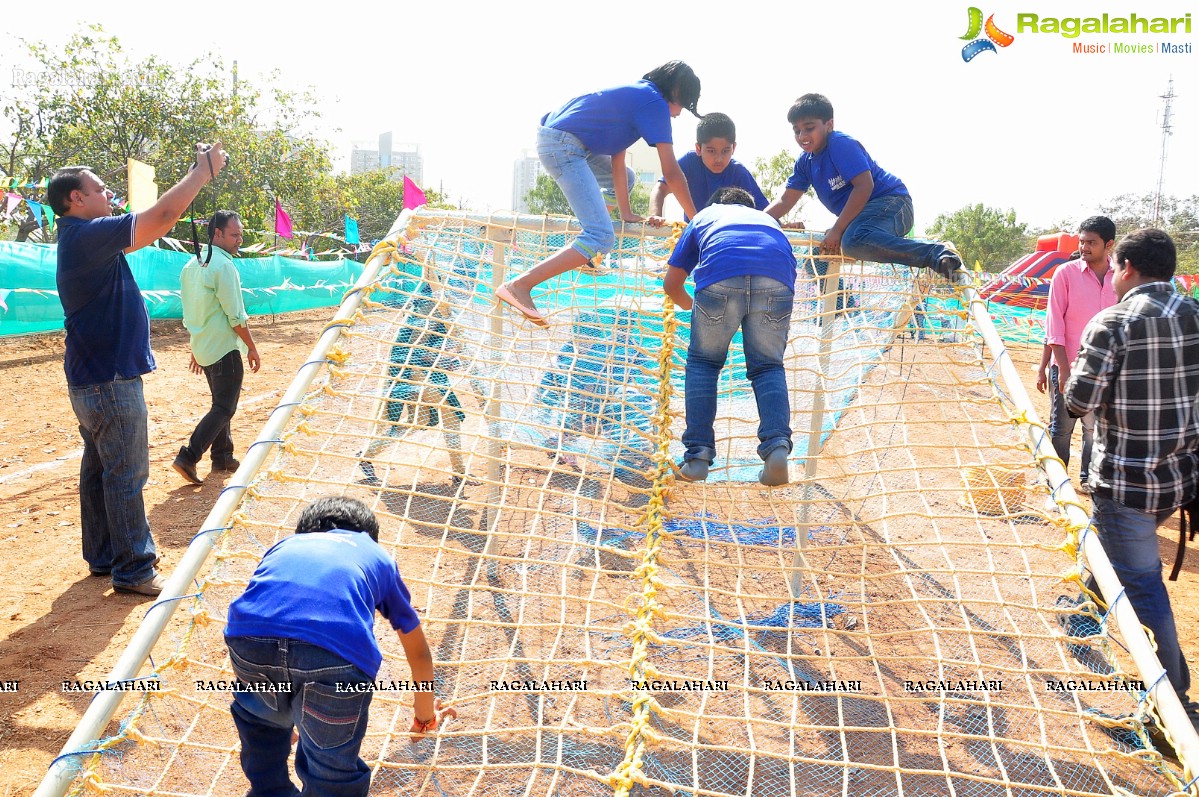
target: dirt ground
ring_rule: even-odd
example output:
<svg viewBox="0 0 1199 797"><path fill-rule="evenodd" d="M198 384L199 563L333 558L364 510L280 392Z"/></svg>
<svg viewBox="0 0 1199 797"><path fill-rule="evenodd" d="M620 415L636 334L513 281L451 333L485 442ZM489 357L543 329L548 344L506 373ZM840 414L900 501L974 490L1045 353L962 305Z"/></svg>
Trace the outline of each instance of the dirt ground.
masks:
<svg viewBox="0 0 1199 797"><path fill-rule="evenodd" d="M30 795L86 708L88 697L62 693L62 680L103 679L111 670L150 601L114 593L107 579L91 577L81 557L77 487L80 441L67 396L62 368L63 340L61 333L0 340L0 373L9 392L0 421L0 553L5 563L0 588L0 795ZM227 478L211 477L201 486L186 485L169 465L208 404L203 378L189 374L187 336L179 322L156 322L153 328L153 345L159 368L145 380L150 423L151 473L145 492L146 507L166 572L177 563ZM253 327L264 366L258 374L247 374L243 398L232 432L240 453L248 446L310 351L331 310L316 310L257 321ZM1193 627L1199 618L1196 577L1185 570L1181 581L1169 584L1180 628ZM1036 393L1033 369L1040 350L1014 348L1012 354L1040 411L1046 400ZM1161 532L1163 559L1172 563L1178 526L1172 520ZM1183 647L1191 661L1199 660L1199 640L1184 634Z"/></svg>

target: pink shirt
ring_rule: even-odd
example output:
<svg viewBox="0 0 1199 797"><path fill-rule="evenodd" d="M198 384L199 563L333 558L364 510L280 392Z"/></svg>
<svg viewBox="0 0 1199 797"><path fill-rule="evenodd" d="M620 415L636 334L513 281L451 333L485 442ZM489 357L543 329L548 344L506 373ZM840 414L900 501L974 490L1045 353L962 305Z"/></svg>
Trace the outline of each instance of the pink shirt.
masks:
<svg viewBox="0 0 1199 797"><path fill-rule="evenodd" d="M1046 318L1046 343L1064 346L1072 368L1077 358L1084 328L1091 319L1102 310L1115 304L1117 300L1113 285L1113 273L1110 264L1101 284L1090 267L1081 259L1064 263L1057 268L1051 280Z"/></svg>

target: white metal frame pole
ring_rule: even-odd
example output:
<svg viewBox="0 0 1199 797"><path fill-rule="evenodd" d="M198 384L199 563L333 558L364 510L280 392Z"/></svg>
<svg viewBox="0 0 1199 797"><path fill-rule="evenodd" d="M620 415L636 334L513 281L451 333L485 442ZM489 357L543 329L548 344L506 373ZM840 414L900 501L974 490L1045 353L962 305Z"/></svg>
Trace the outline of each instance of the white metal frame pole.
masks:
<svg viewBox="0 0 1199 797"><path fill-rule="evenodd" d="M1133 608L1124 595L1124 590L1093 527L1082 535L1082 550L1089 568L1109 606L1109 616L1114 616L1142 681L1150 687L1149 694L1171 737L1187 778L1191 779L1199 775L1199 738L1172 686ZM1048 483L1060 507L1072 526L1087 526L1090 520L1079 504L1069 476L1056 454L1016 369L986 309L986 303L969 282L970 276L962 273L958 279L963 288L970 315L985 343L1004 382L1005 388L1013 403L1025 416L1037 422L1037 427L1023 421L1020 425L1030 442L1034 455L1044 471Z"/></svg>
<svg viewBox="0 0 1199 797"><path fill-rule="evenodd" d="M279 436L326 360L327 354L341 335L345 321L354 315L361 304L364 289L390 261L376 254L368 260L361 276L343 300L341 305L244 458L229 487L223 490L178 565L170 575L158 600L147 612L109 676L107 683L125 682L136 678L171 617L216 543L220 531L224 531L243 495L274 447L280 443ZM86 751L86 746L99 739L118 708L126 692L120 691L102 691L97 693L35 792L33 797L62 797L75 777L78 768L71 758ZM413 212L405 210L391 227L387 239L394 242L408 225Z"/></svg>
<svg viewBox="0 0 1199 797"><path fill-rule="evenodd" d="M498 432L503 419L502 412L501 382L498 373L494 375L485 411L485 416L491 441L489 446L487 472L489 501L485 511L484 527L488 536L484 551L490 562L499 548L495 534L500 513L501 491L500 481L504 471L501 459L505 450ZM493 242L492 273L491 287L493 296L506 277L507 246L515 236L515 226L505 228L488 225L485 238ZM497 300L493 305L490 318L490 331L492 338L492 358L498 368L504 356L502 349L504 321L504 309Z"/></svg>
<svg viewBox="0 0 1199 797"><path fill-rule="evenodd" d="M814 479L818 464L825 411L827 383L836 310L836 301L843 293L837 289L841 270L841 257L830 257L826 273L818 279L821 297L819 349L816 390L813 399L804 466L804 482L803 497L796 529L790 584L791 597L794 601L799 599L803 589L804 579L803 572L807 567L805 551L809 528L810 505L814 494ZM819 245L811 239L810 261L816 257L815 247Z"/></svg>

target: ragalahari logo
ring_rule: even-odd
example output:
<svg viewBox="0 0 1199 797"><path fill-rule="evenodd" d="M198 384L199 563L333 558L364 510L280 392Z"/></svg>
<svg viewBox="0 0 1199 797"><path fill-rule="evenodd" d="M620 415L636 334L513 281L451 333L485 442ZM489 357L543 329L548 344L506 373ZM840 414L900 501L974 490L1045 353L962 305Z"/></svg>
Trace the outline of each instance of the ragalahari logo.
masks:
<svg viewBox="0 0 1199 797"><path fill-rule="evenodd" d="M984 25L982 11L976 7L969 7L968 12L969 17L967 33L959 38L970 42L962 48L962 57L965 62L969 62L982 52L997 52L996 45L1000 47L1007 47L1014 41L1014 37L998 28L994 22L994 15L987 17ZM985 37L980 38L979 33L985 33Z"/></svg>

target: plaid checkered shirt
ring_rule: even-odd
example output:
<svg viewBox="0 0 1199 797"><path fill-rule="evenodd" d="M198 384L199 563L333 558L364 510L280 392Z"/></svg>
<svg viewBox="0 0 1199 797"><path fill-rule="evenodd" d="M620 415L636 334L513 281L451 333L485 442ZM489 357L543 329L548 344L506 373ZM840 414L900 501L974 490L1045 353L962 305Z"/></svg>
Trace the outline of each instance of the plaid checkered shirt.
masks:
<svg viewBox="0 0 1199 797"><path fill-rule="evenodd" d="M1194 496L1199 472L1199 302L1178 293L1170 282L1151 282L1130 290L1119 303L1098 313L1085 328L1078 359L1065 390L1065 400L1072 416L1096 411L1097 424L1090 479L1092 490L1131 508L1151 513L1180 507Z"/></svg>

